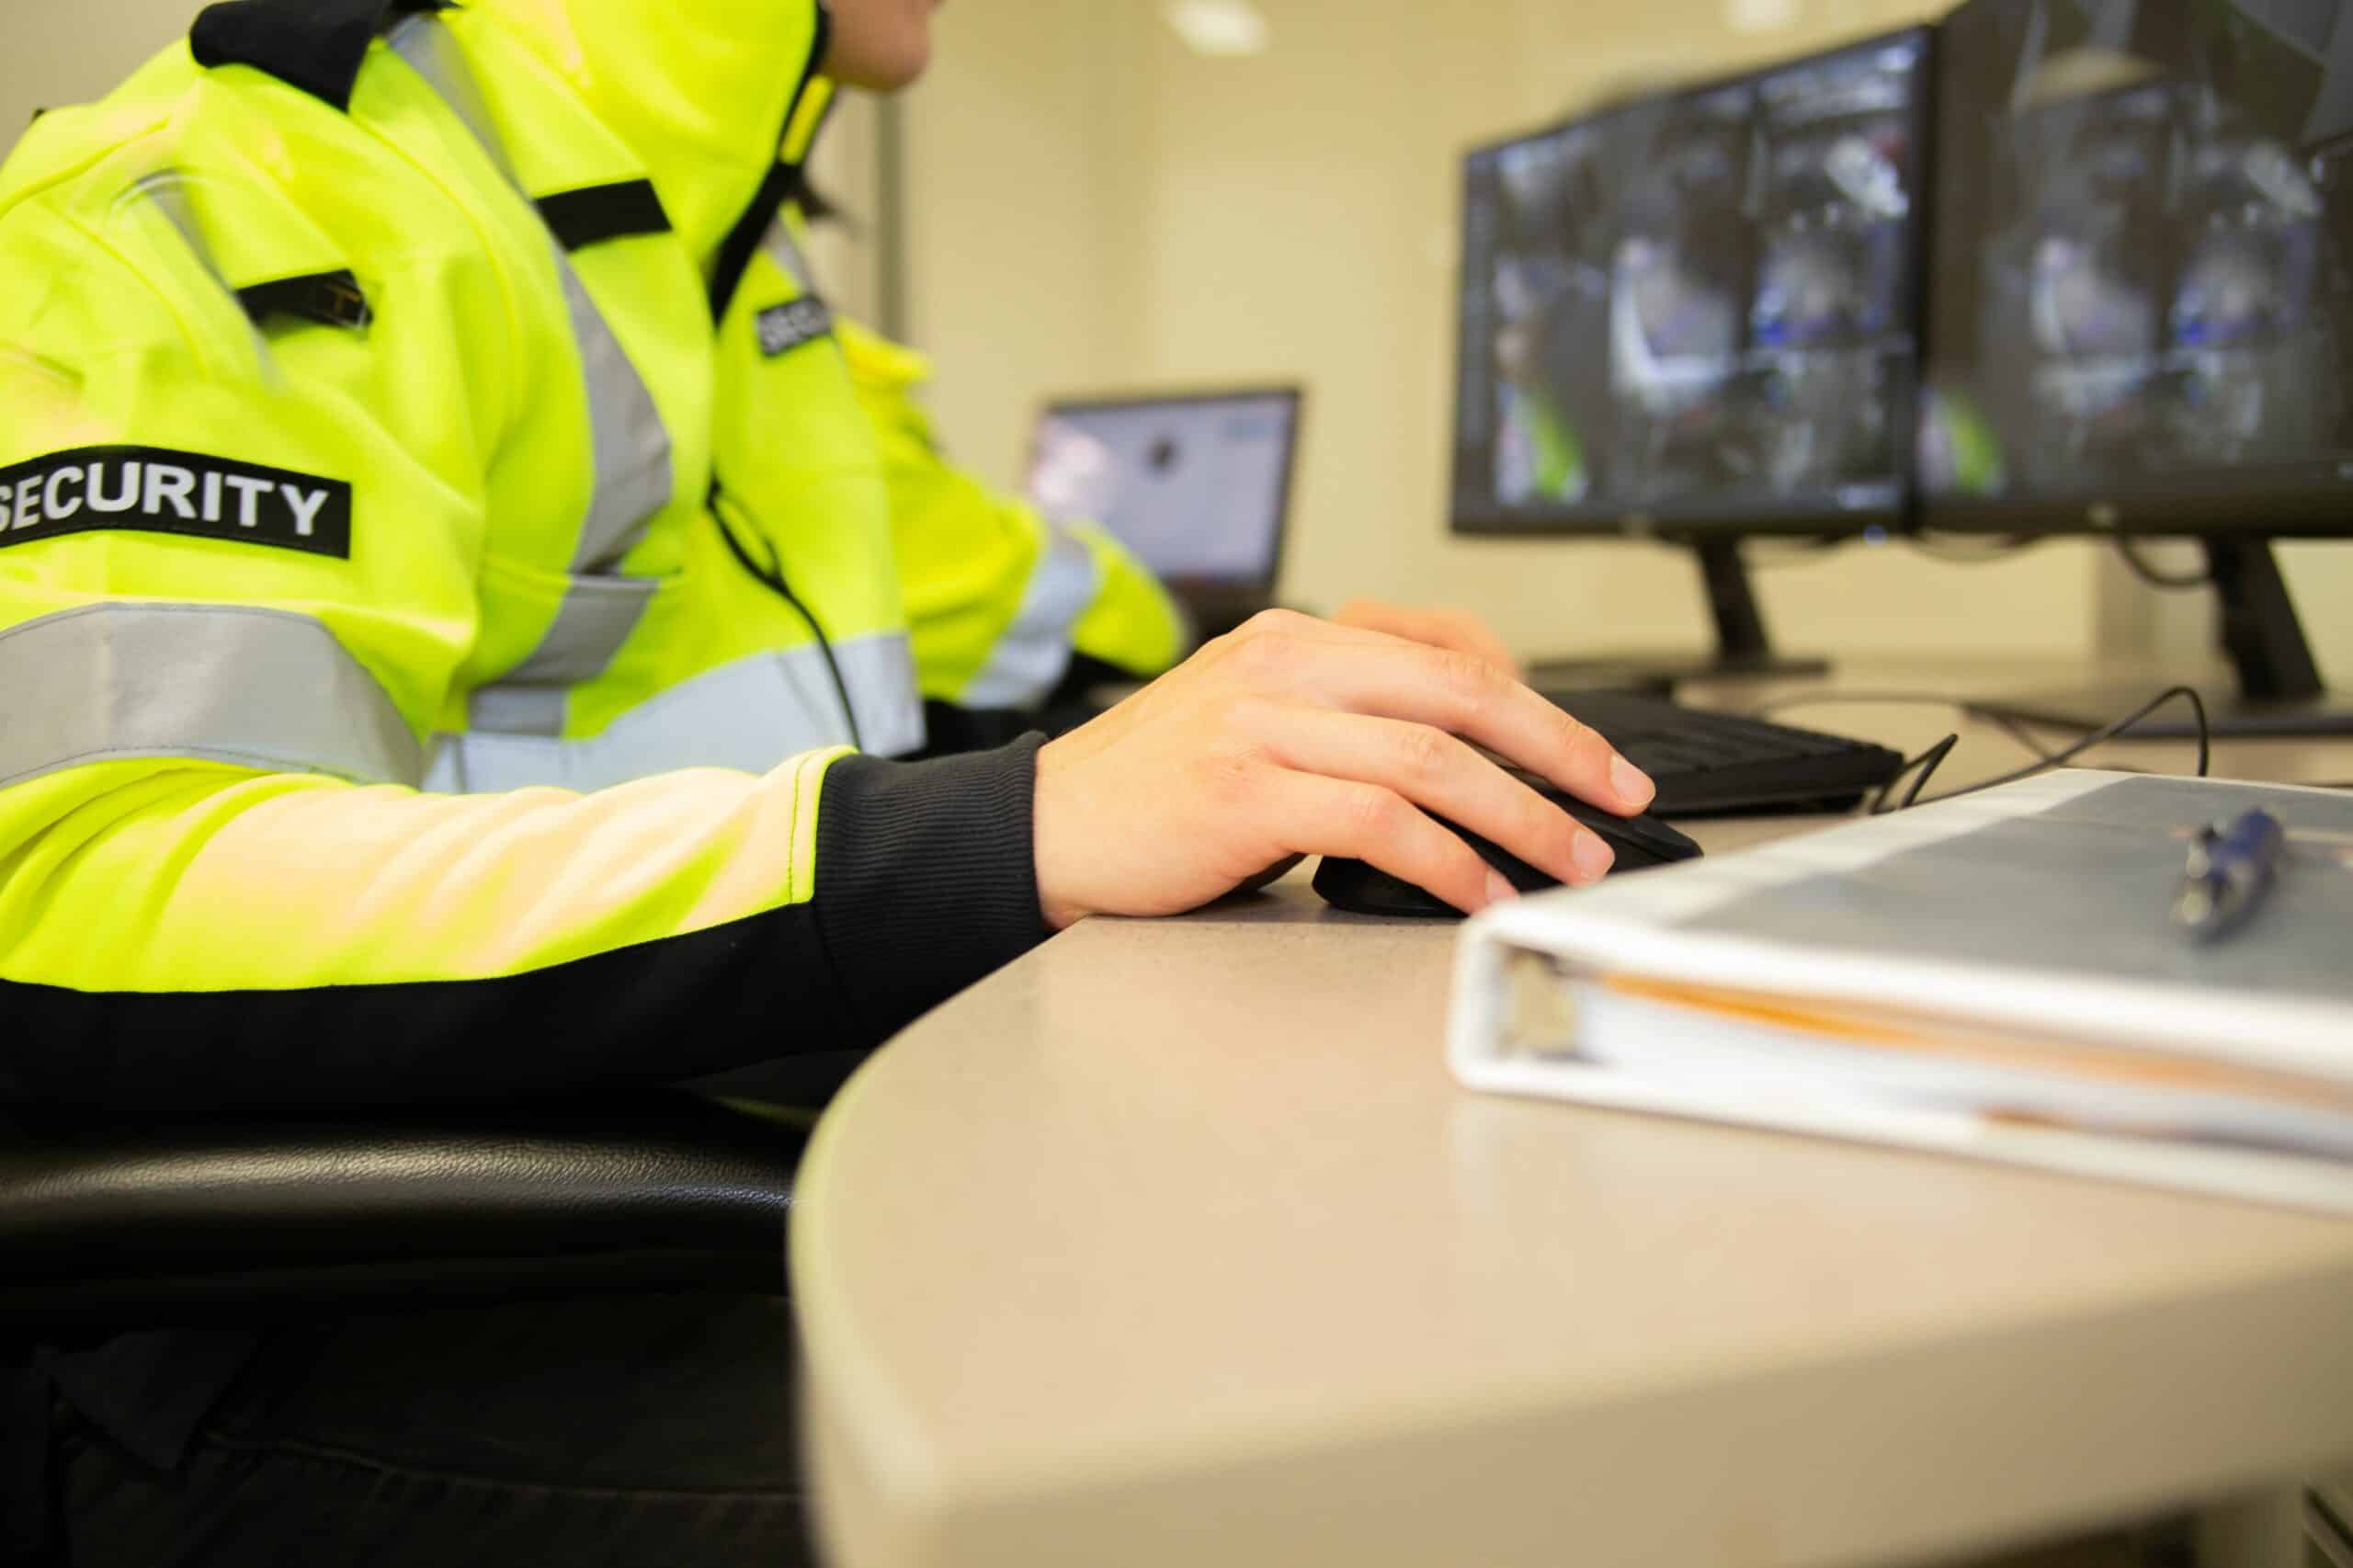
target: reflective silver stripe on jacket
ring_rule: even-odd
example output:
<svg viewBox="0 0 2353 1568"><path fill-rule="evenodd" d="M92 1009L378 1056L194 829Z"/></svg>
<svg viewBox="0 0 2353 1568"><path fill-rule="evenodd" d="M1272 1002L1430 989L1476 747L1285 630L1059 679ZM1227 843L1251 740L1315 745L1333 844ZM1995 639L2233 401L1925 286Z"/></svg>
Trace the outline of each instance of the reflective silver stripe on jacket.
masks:
<svg viewBox="0 0 2353 1568"><path fill-rule="evenodd" d="M242 313L244 307L233 286L230 283L188 199L188 176L176 170L165 170L134 181L131 190L134 197L153 204L185 244L203 271ZM249 318L245 326L257 362L266 376L274 381L278 372L266 335Z"/></svg>
<svg viewBox="0 0 2353 1568"><path fill-rule="evenodd" d="M0 726L0 787L85 763L130 757L182 757L277 771L324 774L361 783L416 783L423 771L423 751L388 694L326 627L305 615L248 607L189 604L107 603L50 614L0 633L0 691L16 694Z"/></svg>
<svg viewBox="0 0 2353 1568"><path fill-rule="evenodd" d="M792 235L790 228L781 210L763 235L760 247L797 287L803 295L815 294L813 269L810 267Z"/></svg>
<svg viewBox="0 0 2353 1568"><path fill-rule="evenodd" d="M540 647L517 667L471 698L470 722L477 727L552 737L562 731L566 689L603 672L633 631L652 596L653 585L618 575L616 563L642 539L653 517L670 503L675 486L672 443L651 392L569 258L551 233L550 246L566 302L587 394L596 486L570 567L576 580ZM390 45L443 100L525 200L529 200L494 131L483 100L454 39L434 17L422 14L405 18L387 35Z"/></svg>
<svg viewBox="0 0 2353 1568"><path fill-rule="evenodd" d="M976 709L1026 708L1043 700L1061 681L1072 660L1072 629L1091 605L1097 591L1099 574L1094 552L1082 538L1054 526L1047 550L1034 570L1017 617L992 649L988 660L960 699L961 706Z"/></svg>
<svg viewBox="0 0 2353 1568"><path fill-rule="evenodd" d="M866 754L884 757L903 756L921 750L926 743L926 726L911 639L903 631L871 636L835 645L835 651L843 681L857 715L858 731ZM837 710L837 699L826 709Z"/></svg>
<svg viewBox="0 0 2353 1568"><path fill-rule="evenodd" d="M706 767L764 774L792 756L851 742L835 690L819 649L813 643L741 658L661 692L620 717L597 736L571 740L479 732L438 737L425 788L449 793L478 793L548 785L586 793L680 768ZM904 756L924 744L924 723L908 638L894 632L838 644L835 652L870 754Z"/></svg>
<svg viewBox="0 0 2353 1568"><path fill-rule="evenodd" d="M558 692L600 675L642 617L659 585L653 579L590 575L573 579L554 619L533 654L500 683L501 687L546 687Z"/></svg>

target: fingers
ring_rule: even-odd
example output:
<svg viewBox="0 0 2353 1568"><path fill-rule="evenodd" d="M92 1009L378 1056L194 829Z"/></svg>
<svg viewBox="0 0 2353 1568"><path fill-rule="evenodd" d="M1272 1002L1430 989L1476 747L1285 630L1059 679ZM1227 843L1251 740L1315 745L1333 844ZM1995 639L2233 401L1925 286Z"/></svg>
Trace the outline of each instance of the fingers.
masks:
<svg viewBox="0 0 2353 1568"><path fill-rule="evenodd" d="M1656 792L1650 779L1619 756L1601 736L1475 656L1357 631L1335 631L1302 617L1255 621L1240 634L1231 655L1242 680L1257 690L1304 697L1326 707L1429 726L1487 746L1589 801L1628 815L1645 810Z"/></svg>
<svg viewBox="0 0 2353 1568"><path fill-rule="evenodd" d="M1294 771L1274 771L1266 779L1256 797L1268 831L1302 852L1362 859L1380 869L1428 891L1468 915L1514 896L1512 888L1461 840L1393 792L1373 785Z"/></svg>
<svg viewBox="0 0 2353 1568"><path fill-rule="evenodd" d="M1338 624L1378 631L1435 647L1449 649L1482 658L1515 679L1522 673L1518 665L1500 638L1478 617L1466 609L1409 607L1360 598L1348 602L1335 619Z"/></svg>
<svg viewBox="0 0 2353 1568"><path fill-rule="evenodd" d="M1153 916L1196 908L1292 853L1354 856L1467 912L1512 897L1512 890L1440 815L1568 883L1592 881L1607 863L1606 850L1568 816L1461 744L1483 744L1605 808L1640 811L1653 791L1637 772L1617 772L1608 744L1472 652L1427 646L1386 632L1271 611L1211 646L1100 719L1038 751L1032 832L1040 913L1057 927L1094 912Z"/></svg>
<svg viewBox="0 0 2353 1568"><path fill-rule="evenodd" d="M1260 722L1268 732L1260 738L1267 756L1281 766L1324 777L1377 786L1488 839L1562 882L1580 886L1600 880L1613 864L1614 854L1600 838L1460 740L1425 725L1297 705L1268 706Z"/></svg>

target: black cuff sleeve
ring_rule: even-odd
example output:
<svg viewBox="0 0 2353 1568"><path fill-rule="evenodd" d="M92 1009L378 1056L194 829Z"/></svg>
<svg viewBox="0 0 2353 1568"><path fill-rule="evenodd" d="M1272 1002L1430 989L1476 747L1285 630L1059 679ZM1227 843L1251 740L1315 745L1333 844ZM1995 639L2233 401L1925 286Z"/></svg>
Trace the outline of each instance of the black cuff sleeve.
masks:
<svg viewBox="0 0 2353 1568"><path fill-rule="evenodd" d="M1036 754L1044 738L1034 734L997 750L908 764L853 756L835 762L828 771L819 815L815 907L825 947L860 1033L879 1041L959 991L1035 946L1048 936L1036 883L1033 829Z"/></svg>

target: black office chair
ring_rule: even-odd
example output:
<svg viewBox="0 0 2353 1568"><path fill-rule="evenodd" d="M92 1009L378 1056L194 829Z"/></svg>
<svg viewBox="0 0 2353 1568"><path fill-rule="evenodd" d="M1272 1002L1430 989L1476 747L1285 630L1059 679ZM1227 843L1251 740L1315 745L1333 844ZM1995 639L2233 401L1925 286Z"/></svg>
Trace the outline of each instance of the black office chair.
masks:
<svg viewBox="0 0 2353 1568"><path fill-rule="evenodd" d="M84 1338L126 1329L291 1319L316 1312L503 1300L553 1292L783 1290L785 1222L808 1119L671 1091L530 1108L449 1108L314 1119L93 1129L0 1124L0 1343Z"/></svg>

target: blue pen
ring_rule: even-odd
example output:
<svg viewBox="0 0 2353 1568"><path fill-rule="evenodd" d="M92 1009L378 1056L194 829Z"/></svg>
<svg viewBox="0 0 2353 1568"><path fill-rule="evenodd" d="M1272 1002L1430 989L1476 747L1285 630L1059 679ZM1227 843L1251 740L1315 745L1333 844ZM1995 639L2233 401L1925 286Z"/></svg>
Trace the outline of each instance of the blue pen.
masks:
<svg viewBox="0 0 2353 1568"><path fill-rule="evenodd" d="M2183 881L2172 910L2174 924L2196 943L2211 943L2234 931L2260 904L2273 884L2288 835L2279 819L2257 808L2247 812L2226 827L2204 826L2191 840Z"/></svg>

